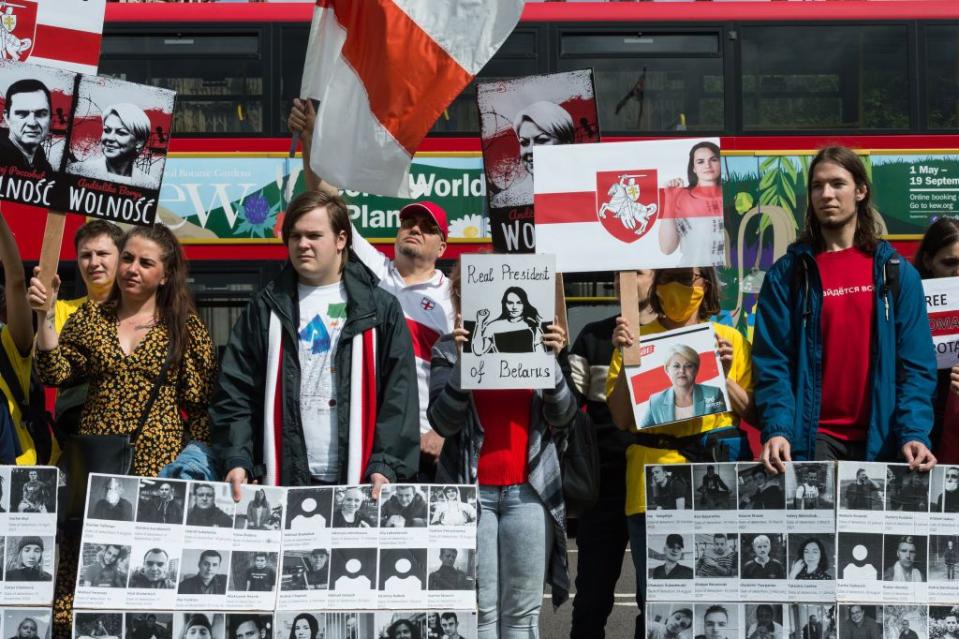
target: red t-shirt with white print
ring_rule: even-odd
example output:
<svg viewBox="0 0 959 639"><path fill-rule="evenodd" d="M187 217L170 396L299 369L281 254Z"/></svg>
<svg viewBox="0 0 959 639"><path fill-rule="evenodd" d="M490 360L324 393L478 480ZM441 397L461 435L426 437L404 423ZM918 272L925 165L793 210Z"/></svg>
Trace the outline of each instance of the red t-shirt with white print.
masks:
<svg viewBox="0 0 959 639"><path fill-rule="evenodd" d="M822 338L822 395L819 426L821 432L846 441L865 441L871 412L870 397L871 344L874 328L875 305L874 261L871 255L854 247L839 251L818 253L816 259L823 287L823 301L821 318Z"/></svg>

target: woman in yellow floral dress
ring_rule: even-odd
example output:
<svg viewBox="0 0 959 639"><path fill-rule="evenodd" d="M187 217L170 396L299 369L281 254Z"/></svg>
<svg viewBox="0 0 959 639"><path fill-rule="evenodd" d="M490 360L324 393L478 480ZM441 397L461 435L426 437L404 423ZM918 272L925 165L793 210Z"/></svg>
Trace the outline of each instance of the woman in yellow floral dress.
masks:
<svg viewBox="0 0 959 639"><path fill-rule="evenodd" d="M35 364L43 383L56 386L85 379L89 384L89 394L80 418L79 435L128 434L137 429L143 410L168 356L171 361L135 446L132 474L155 477L163 466L174 460L188 439L206 441L209 437L208 407L216 371L215 351L209 333L196 313L186 282L186 266L179 243L168 228L159 224L152 227L135 227L125 235L121 247L117 279L109 298L100 305L87 301L68 321L59 337L55 331L52 305L57 290L50 296L36 277L32 282L27 295L39 321ZM61 539L61 553L55 607L55 637L69 637L79 539Z"/></svg>

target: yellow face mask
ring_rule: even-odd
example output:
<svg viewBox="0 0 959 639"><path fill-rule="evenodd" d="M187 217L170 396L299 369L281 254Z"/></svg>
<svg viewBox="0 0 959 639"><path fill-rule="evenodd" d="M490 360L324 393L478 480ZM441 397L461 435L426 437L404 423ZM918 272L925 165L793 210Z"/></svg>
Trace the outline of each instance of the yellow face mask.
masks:
<svg viewBox="0 0 959 639"><path fill-rule="evenodd" d="M697 312L704 298L705 290L704 286L691 286L676 282L670 282L656 286L656 294L663 312L670 321L679 324L685 324L693 314Z"/></svg>

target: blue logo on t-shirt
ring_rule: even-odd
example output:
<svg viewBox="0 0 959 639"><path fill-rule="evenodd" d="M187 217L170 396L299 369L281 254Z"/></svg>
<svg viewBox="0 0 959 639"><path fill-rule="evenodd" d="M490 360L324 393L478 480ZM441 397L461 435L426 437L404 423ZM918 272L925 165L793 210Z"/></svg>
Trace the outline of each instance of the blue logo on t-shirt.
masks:
<svg viewBox="0 0 959 639"><path fill-rule="evenodd" d="M331 344L330 336L320 316L316 315L299 333L299 337L303 342L311 344L311 354L321 354L330 350Z"/></svg>

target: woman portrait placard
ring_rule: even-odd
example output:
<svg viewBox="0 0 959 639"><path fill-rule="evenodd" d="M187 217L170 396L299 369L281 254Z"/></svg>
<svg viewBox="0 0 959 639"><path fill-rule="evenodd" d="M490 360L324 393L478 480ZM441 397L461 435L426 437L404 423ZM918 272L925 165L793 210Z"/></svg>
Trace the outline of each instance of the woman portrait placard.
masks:
<svg viewBox="0 0 959 639"><path fill-rule="evenodd" d="M463 389L529 389L553 386L555 358L544 343L544 333L555 320L555 269L553 257L548 255L463 255L461 270L462 302L462 324L470 333L469 348L463 352Z"/></svg>
<svg viewBox="0 0 959 639"><path fill-rule="evenodd" d="M641 366L627 369L630 381L629 387L636 421L639 428L646 428L705 415L727 411L729 406L722 366L716 351L716 335L707 323L660 333L643 340L643 357Z"/></svg>
<svg viewBox="0 0 959 639"><path fill-rule="evenodd" d="M123 217L124 208L117 203L121 200L156 199L161 184L171 130L175 92L103 77L81 76L69 139L65 170L68 185L76 190L83 188L105 196L104 203L95 207L101 213L91 210L86 196L78 198L81 210L69 209L73 212L110 217L103 212L118 211L121 215L113 221L152 225L155 207L148 211L149 215L129 215L129 220ZM114 187L96 186L96 182L111 183Z"/></svg>
<svg viewBox="0 0 959 639"><path fill-rule="evenodd" d="M532 228L533 180L534 169L533 151L536 146L564 145L600 141L592 69L582 70L477 83L477 102L481 117L481 136L490 212L490 225L494 246L498 252L533 252L534 246ZM516 226L510 234L503 228L512 224Z"/></svg>

